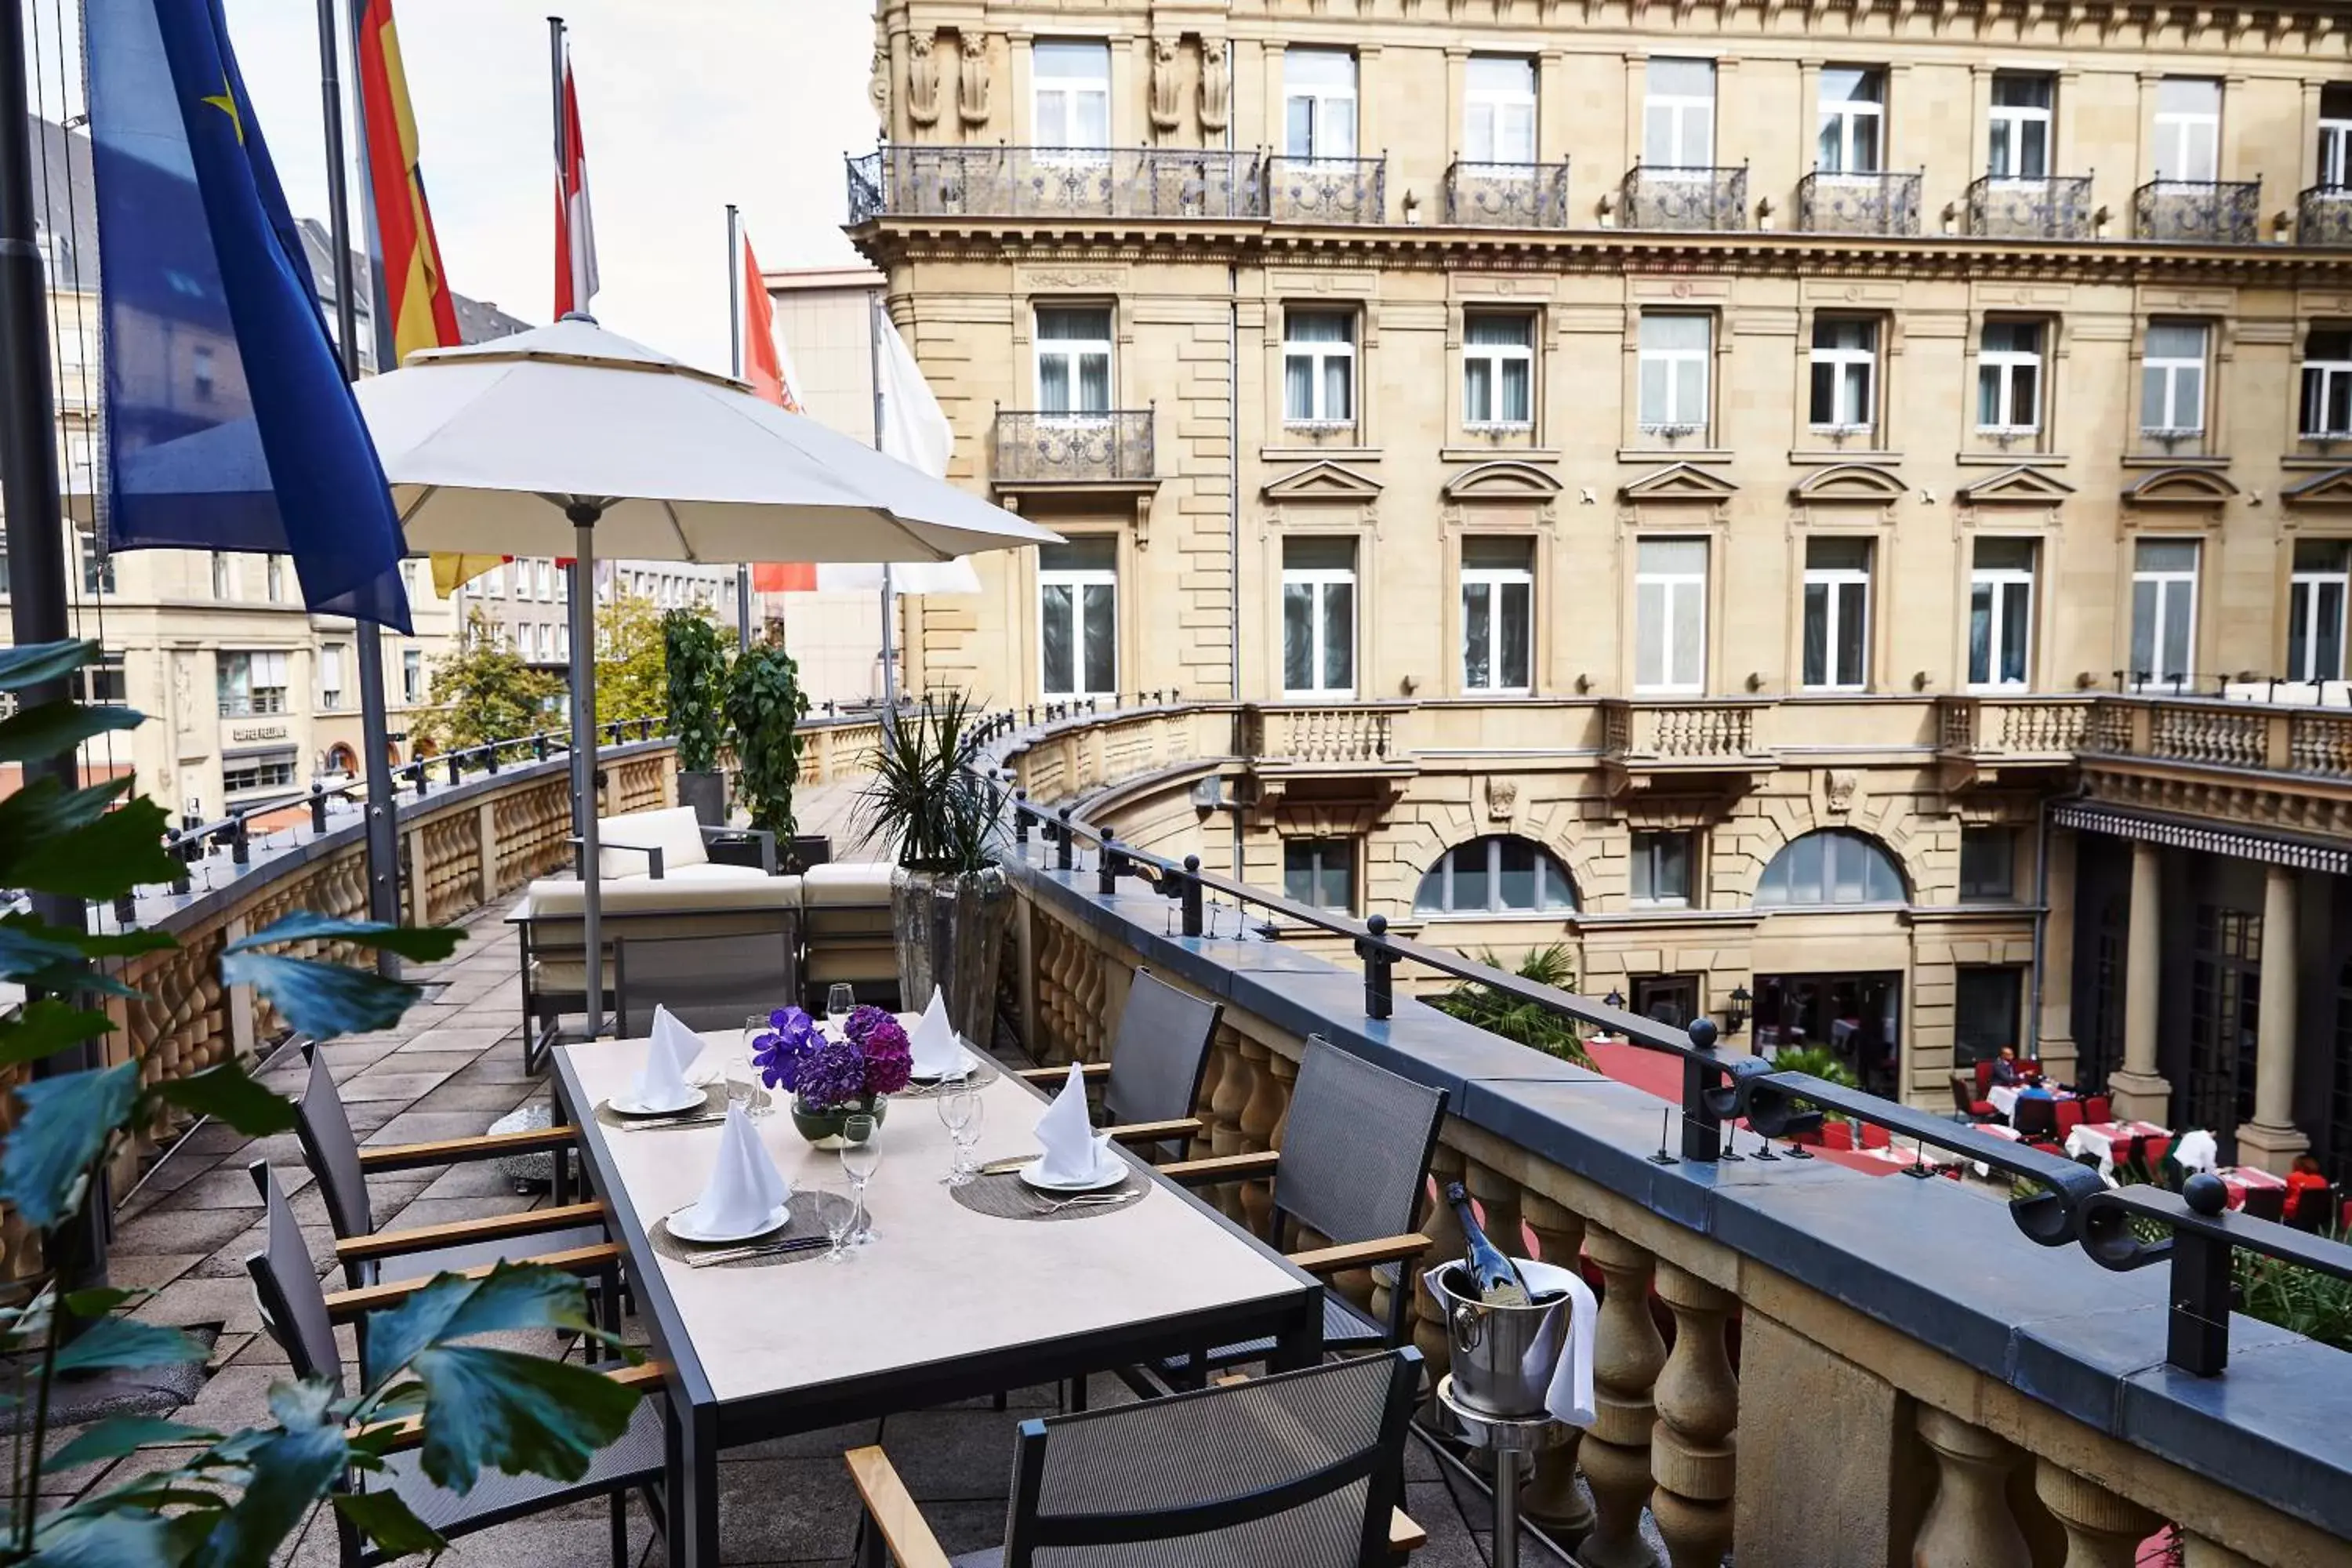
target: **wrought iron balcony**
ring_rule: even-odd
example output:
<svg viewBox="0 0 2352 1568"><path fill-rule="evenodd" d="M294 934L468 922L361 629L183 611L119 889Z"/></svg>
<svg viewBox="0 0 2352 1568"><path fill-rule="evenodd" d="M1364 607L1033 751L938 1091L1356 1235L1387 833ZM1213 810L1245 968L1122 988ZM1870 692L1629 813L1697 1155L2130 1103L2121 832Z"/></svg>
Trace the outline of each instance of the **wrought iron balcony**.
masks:
<svg viewBox="0 0 2352 1568"><path fill-rule="evenodd" d="M1192 219L1263 217L1265 157L1257 152L1230 149L1106 148L917 145L891 145L846 162L851 224L880 216L1109 217Z"/></svg>
<svg viewBox="0 0 2352 1568"><path fill-rule="evenodd" d="M1264 215L1276 221L1325 224L1375 225L1385 222L1385 158L1322 158L1272 155L1265 159Z"/></svg>
<svg viewBox="0 0 2352 1568"><path fill-rule="evenodd" d="M1469 162L1457 159L1448 167L1445 177L1444 220L1451 226L1559 229L1569 226L1569 163L1542 164Z"/></svg>
<svg viewBox="0 0 2352 1568"><path fill-rule="evenodd" d="M1747 167L1644 166L1637 163L1626 175L1622 187L1622 227L1639 230L1736 231L1747 228Z"/></svg>
<svg viewBox="0 0 2352 1568"><path fill-rule="evenodd" d="M2085 239L2094 237L2095 220L2091 176L1998 176L1988 174L1971 183L1967 192L1968 228L1971 237L2011 239Z"/></svg>
<svg viewBox="0 0 2352 1568"><path fill-rule="evenodd" d="M1156 479L1154 412L1148 408L1077 414L1033 410L997 410L994 431L993 478L997 484L1095 483Z"/></svg>
<svg viewBox="0 0 2352 1568"><path fill-rule="evenodd" d="M2261 181L2240 182L2158 180L2137 188L2134 196L2135 234L2138 238L2156 241L2252 245L2259 240Z"/></svg>
<svg viewBox="0 0 2352 1568"><path fill-rule="evenodd" d="M2299 244L2309 246L2352 246L2352 184L2319 184L2305 189L2298 195L2296 239Z"/></svg>
<svg viewBox="0 0 2352 1568"><path fill-rule="evenodd" d="M1921 174L1917 172L1837 172L1815 170L1799 182L1796 226L1803 232L1850 235L1916 236L1920 231Z"/></svg>

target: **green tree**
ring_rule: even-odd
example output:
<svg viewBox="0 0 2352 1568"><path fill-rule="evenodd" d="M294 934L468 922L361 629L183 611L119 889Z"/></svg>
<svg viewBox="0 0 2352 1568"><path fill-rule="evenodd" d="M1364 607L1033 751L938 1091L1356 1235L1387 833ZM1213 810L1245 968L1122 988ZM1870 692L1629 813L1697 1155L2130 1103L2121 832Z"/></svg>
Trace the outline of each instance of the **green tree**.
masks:
<svg viewBox="0 0 2352 1568"><path fill-rule="evenodd" d="M597 608L596 714L599 724L665 714L668 699L663 617L652 597L617 590L611 600Z"/></svg>
<svg viewBox="0 0 2352 1568"><path fill-rule="evenodd" d="M563 683L553 675L530 668L515 650L499 646L493 625L478 607L472 610L460 646L434 663L429 695L434 710L416 725L422 735L445 751L515 739L555 727L554 711L563 692Z"/></svg>
<svg viewBox="0 0 2352 1568"><path fill-rule="evenodd" d="M1483 982L1466 981L1429 999L1432 1006L1499 1036L1588 1068L1592 1066L1570 1017L1522 1000ZM1508 970L1519 978L1564 991L1575 986L1576 973L1571 954L1565 945L1556 943L1529 953L1513 970L1491 951L1482 952L1476 961L1491 968Z"/></svg>

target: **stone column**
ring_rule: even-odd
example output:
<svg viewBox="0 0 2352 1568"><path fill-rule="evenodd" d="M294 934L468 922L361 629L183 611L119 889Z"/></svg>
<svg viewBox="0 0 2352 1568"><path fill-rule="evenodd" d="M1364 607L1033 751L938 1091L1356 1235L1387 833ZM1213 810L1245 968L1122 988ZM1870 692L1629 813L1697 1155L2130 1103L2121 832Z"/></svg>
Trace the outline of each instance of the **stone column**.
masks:
<svg viewBox="0 0 2352 1568"><path fill-rule="evenodd" d="M2126 1064L2108 1079L2114 1108L2117 1119L2142 1119L2168 1123L2170 1085L2158 1071L2158 1013L2160 993L2161 952L2161 855L2157 846L2145 842L2134 843L2126 949L2124 1036Z"/></svg>
<svg viewBox="0 0 2352 1568"><path fill-rule="evenodd" d="M1640 1519L1653 1487L1649 1450L1655 1414L1653 1391L1666 1360L1665 1347L1649 1310L1648 1291L1655 1259L1644 1249L1599 1225L1588 1226L1585 1249L1603 1275L1604 1288L1595 1354L1596 1420L1581 1445L1582 1464L1594 1500L1597 1521L1577 1553L1588 1568L1655 1568L1655 1559L1640 1532Z"/></svg>
<svg viewBox="0 0 2352 1568"><path fill-rule="evenodd" d="M1916 1415L1918 1432L1935 1456L1938 1474L1936 1492L1914 1540L1913 1568L2032 1568L2032 1556L2024 1536L2008 1505L2004 1489L2018 1455L2007 1442L1932 1406L1921 1405Z"/></svg>
<svg viewBox="0 0 2352 1568"><path fill-rule="evenodd" d="M2078 1052L2073 1030L2073 985L2077 902L2076 834L2067 829L2053 829L2044 839L2047 865L2041 868L2045 883L2047 906L2053 913L2045 918L2040 978L2041 1008L2034 1030L2038 1056L2045 1072L2060 1082L2073 1082L2076 1079Z"/></svg>
<svg viewBox="0 0 2352 1568"><path fill-rule="evenodd" d="M2242 1153L2246 1162L2283 1174L2309 1145L2309 1138L2294 1125L2293 1108L2297 1038L2297 876L2292 868L2273 864L2267 868L2262 935L2254 1120L2238 1131Z"/></svg>
<svg viewBox="0 0 2352 1568"><path fill-rule="evenodd" d="M2067 1555L2062 1568L2133 1568L2138 1545L2163 1522L2154 1513L2043 1458L2038 1464L2035 1478L2036 1492L2066 1533Z"/></svg>
<svg viewBox="0 0 2352 1568"><path fill-rule="evenodd" d="M1657 1291L1675 1319L1676 1339L1654 1391L1658 1417L1652 1433L1651 1459L1655 1489L1650 1504L1674 1568L1717 1568L1732 1542L1738 1386L1730 1364L1725 1335L1727 1319L1738 1303L1731 1294L1668 1262L1657 1266Z"/></svg>

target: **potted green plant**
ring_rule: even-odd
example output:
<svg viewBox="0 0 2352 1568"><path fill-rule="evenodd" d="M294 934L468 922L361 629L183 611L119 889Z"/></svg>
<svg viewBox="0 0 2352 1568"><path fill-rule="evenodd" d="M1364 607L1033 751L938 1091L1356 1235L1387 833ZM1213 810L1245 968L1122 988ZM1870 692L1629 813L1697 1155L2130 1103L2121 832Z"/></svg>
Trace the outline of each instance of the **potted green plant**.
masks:
<svg viewBox="0 0 2352 1568"><path fill-rule="evenodd" d="M718 765L722 738L721 710L728 689L728 658L717 628L707 616L696 610L672 609L662 617L668 728L676 742L679 801L694 809L698 824L713 827L725 826L727 808L725 779Z"/></svg>
<svg viewBox="0 0 2352 1568"><path fill-rule="evenodd" d="M796 727L809 707L798 682L796 663L786 651L778 634L774 630L736 657L725 688L724 714L733 734L738 768L736 795L750 816L751 826L774 834L786 870L803 870L811 860L796 833L793 802L803 744Z"/></svg>
<svg viewBox="0 0 2352 1568"><path fill-rule="evenodd" d="M978 766L982 742L969 699L957 692L886 725L858 810L867 840L885 844L896 863L892 879L893 917L901 1000L908 1006L924 1005L935 985L941 992L951 1025L966 1039L985 1041L990 1036L999 957L1012 910L1013 889L999 860L994 827L1001 800Z"/></svg>

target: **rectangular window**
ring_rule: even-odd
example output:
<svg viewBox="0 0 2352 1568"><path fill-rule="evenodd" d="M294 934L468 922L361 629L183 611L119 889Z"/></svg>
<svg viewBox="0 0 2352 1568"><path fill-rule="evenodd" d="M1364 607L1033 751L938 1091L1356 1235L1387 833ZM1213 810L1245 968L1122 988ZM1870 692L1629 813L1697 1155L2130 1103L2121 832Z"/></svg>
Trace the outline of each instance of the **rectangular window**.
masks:
<svg viewBox="0 0 2352 1568"><path fill-rule="evenodd" d="M344 705L345 683L344 667L345 647L339 644L325 644L320 649L320 703L322 710L330 711L341 710Z"/></svg>
<svg viewBox="0 0 2352 1568"><path fill-rule="evenodd" d="M223 775L224 792L232 796L253 792L290 788L294 783L295 761L293 754L289 752L225 759Z"/></svg>
<svg viewBox="0 0 2352 1568"><path fill-rule="evenodd" d="M1635 689L1642 692L1696 693L1704 690L1708 543L1703 539L1643 538L1637 546Z"/></svg>
<svg viewBox="0 0 2352 1568"><path fill-rule="evenodd" d="M2322 89L2318 123L2317 179L2319 185L2339 190L2352 184L2352 84L2332 84Z"/></svg>
<svg viewBox="0 0 2352 1568"><path fill-rule="evenodd" d="M1643 164L1646 169L1709 168L1715 161L1716 67L1712 60L1684 58L1652 58L1645 64Z"/></svg>
<svg viewBox="0 0 2352 1568"><path fill-rule="evenodd" d="M284 588L285 557L276 552L266 555L266 591L268 599L274 603L282 603L285 597Z"/></svg>
<svg viewBox="0 0 2352 1568"><path fill-rule="evenodd" d="M1982 326L1979 361L1978 428L1980 432L1997 435L2032 434L2041 428L2040 395L2042 363L2042 325L2037 321L1988 321Z"/></svg>
<svg viewBox="0 0 2352 1568"><path fill-rule="evenodd" d="M234 558L229 552L216 551L211 553L210 562L213 597L216 601L226 602L235 600L236 574Z"/></svg>
<svg viewBox="0 0 2352 1568"><path fill-rule="evenodd" d="M2150 437L2173 438L2200 435L2203 432L2208 329L2201 323L2154 322L2148 328L2142 375L2141 430Z"/></svg>
<svg viewBox="0 0 2352 1568"><path fill-rule="evenodd" d="M2015 830L2001 826L1963 826L1959 859L1959 898L1964 901L1997 901L2013 900Z"/></svg>
<svg viewBox="0 0 2352 1568"><path fill-rule="evenodd" d="M79 701L94 706L123 706L128 702L124 655L118 652L100 653L95 662L85 665L77 672Z"/></svg>
<svg viewBox="0 0 2352 1568"><path fill-rule="evenodd" d="M2291 582L2288 634L2288 677L2302 681L2328 681L2343 679L2347 584L2352 584L2352 544L2343 540L2304 539L2295 542Z"/></svg>
<svg viewBox="0 0 2352 1568"><path fill-rule="evenodd" d="M1293 536L1285 538L1283 564L1284 687L1286 694L1345 698L1354 692L1353 641L1355 626L1357 541L1352 538Z"/></svg>
<svg viewBox="0 0 2352 1568"><path fill-rule="evenodd" d="M1632 900L1637 904L1684 907L1690 903L1692 881L1692 835L1685 831L1636 831L1632 834Z"/></svg>
<svg viewBox="0 0 2352 1568"><path fill-rule="evenodd" d="M1465 320L1463 423L1469 427L1526 428L1531 424L1534 319L1527 314L1471 313Z"/></svg>
<svg viewBox="0 0 2352 1568"><path fill-rule="evenodd" d="M1808 539L1802 608L1802 685L1809 689L1860 690L1867 685L1871 544L1867 540L1816 537Z"/></svg>
<svg viewBox="0 0 2352 1568"><path fill-rule="evenodd" d="M211 345L198 344L194 348L192 357L192 385L195 399L200 402L211 401L215 390L215 352Z"/></svg>
<svg viewBox="0 0 2352 1568"><path fill-rule="evenodd" d="M484 574L481 580L484 584L487 596L495 599L505 599L509 568L507 564L501 563Z"/></svg>
<svg viewBox="0 0 2352 1568"><path fill-rule="evenodd" d="M1532 164L1536 159L1537 78L1535 61L1522 57L1473 56L1466 64L1465 92L1464 160L1475 163Z"/></svg>
<svg viewBox="0 0 2352 1568"><path fill-rule="evenodd" d="M1035 313L1034 351L1037 406L1042 413L1070 416L1101 416L1111 411L1111 310L1107 308L1039 307Z"/></svg>
<svg viewBox="0 0 2352 1568"><path fill-rule="evenodd" d="M1324 838L1293 838L1285 840L1285 892L1288 900L1315 909L1351 914L1355 908L1355 842L1348 837Z"/></svg>
<svg viewBox="0 0 2352 1568"><path fill-rule="evenodd" d="M1283 69L1286 124L1285 153L1293 158L1352 159L1357 155L1357 60L1353 52L1342 49L1291 47L1284 52Z"/></svg>
<svg viewBox="0 0 2352 1568"><path fill-rule="evenodd" d="M2033 541L2010 538L1980 538L1975 542L1971 577L1969 683L1975 688L2024 687L2029 679L2036 553Z"/></svg>
<svg viewBox="0 0 2352 1568"><path fill-rule="evenodd" d="M422 655L419 650L406 649L402 651L402 683L403 700L405 704L415 705L424 700L425 689Z"/></svg>
<svg viewBox="0 0 2352 1568"><path fill-rule="evenodd" d="M2167 77L2157 84L2154 122L2154 178L2158 181L2208 183L2218 180L2221 98L2221 83L2210 79Z"/></svg>
<svg viewBox="0 0 2352 1568"><path fill-rule="evenodd" d="M2019 968L1965 967L1955 970L1955 1046L1957 1065L1972 1068L1977 1061L1996 1058L2002 1047L2019 1045L2023 972Z"/></svg>
<svg viewBox="0 0 2352 1568"><path fill-rule="evenodd" d="M1874 174L1882 169L1885 75L1880 70L1832 66L1821 72L1816 167L1823 174Z"/></svg>
<svg viewBox="0 0 2352 1568"><path fill-rule="evenodd" d="M1046 41L1033 47L1033 142L1040 147L1068 149L1102 149L1108 145L1109 47L1103 42Z"/></svg>
<svg viewBox="0 0 2352 1568"><path fill-rule="evenodd" d="M217 713L224 718L281 713L287 711L288 655L281 651L225 652L216 656Z"/></svg>
<svg viewBox="0 0 2352 1568"><path fill-rule="evenodd" d="M1988 173L1994 178L2033 180L2046 178L2051 172L2052 132L2055 81L2051 76L1997 72L1991 84Z"/></svg>
<svg viewBox="0 0 2352 1568"><path fill-rule="evenodd" d="M1043 694L1048 698L1109 696L1117 691L1117 541L1109 536L1079 536L1064 544L1039 547L1040 619Z"/></svg>
<svg viewBox="0 0 2352 1568"><path fill-rule="evenodd" d="M1811 352L1810 425L1816 430L1863 434L1874 427L1876 346L1876 321L1866 318L1816 317Z"/></svg>
<svg viewBox="0 0 2352 1568"><path fill-rule="evenodd" d="M2335 440L2352 436L2352 330L2314 327L2306 333L2301 387L2301 429L2305 438Z"/></svg>
<svg viewBox="0 0 2352 1568"><path fill-rule="evenodd" d="M1642 432L1671 437L1705 433L1707 423L1712 319L1701 314L1645 312L1641 319L1639 340L1639 415Z"/></svg>
<svg viewBox="0 0 2352 1568"><path fill-rule="evenodd" d="M1466 536L1462 542L1461 592L1463 627L1463 685L1470 692L1522 693L1531 689L1533 541L1522 538Z"/></svg>
<svg viewBox="0 0 2352 1568"><path fill-rule="evenodd" d="M2142 538L2135 545L2130 662L2135 681L2170 683L2192 674L2196 589L2200 543L2193 540Z"/></svg>
<svg viewBox="0 0 2352 1568"><path fill-rule="evenodd" d="M537 596L542 602L551 602L554 596L552 584L556 575L551 560L541 558L534 561L533 567L537 588Z"/></svg>
<svg viewBox="0 0 2352 1568"><path fill-rule="evenodd" d="M1353 423L1355 354L1354 313L1346 311L1287 310L1285 316L1285 423L1307 426L1344 426Z"/></svg>
<svg viewBox="0 0 2352 1568"><path fill-rule="evenodd" d="M87 529L76 528L75 538L79 550L82 588L85 596L117 592L114 558L100 547L94 532ZM5 582L0 580L0 591L5 591ZM5 544L5 535L0 535L0 544Z"/></svg>

